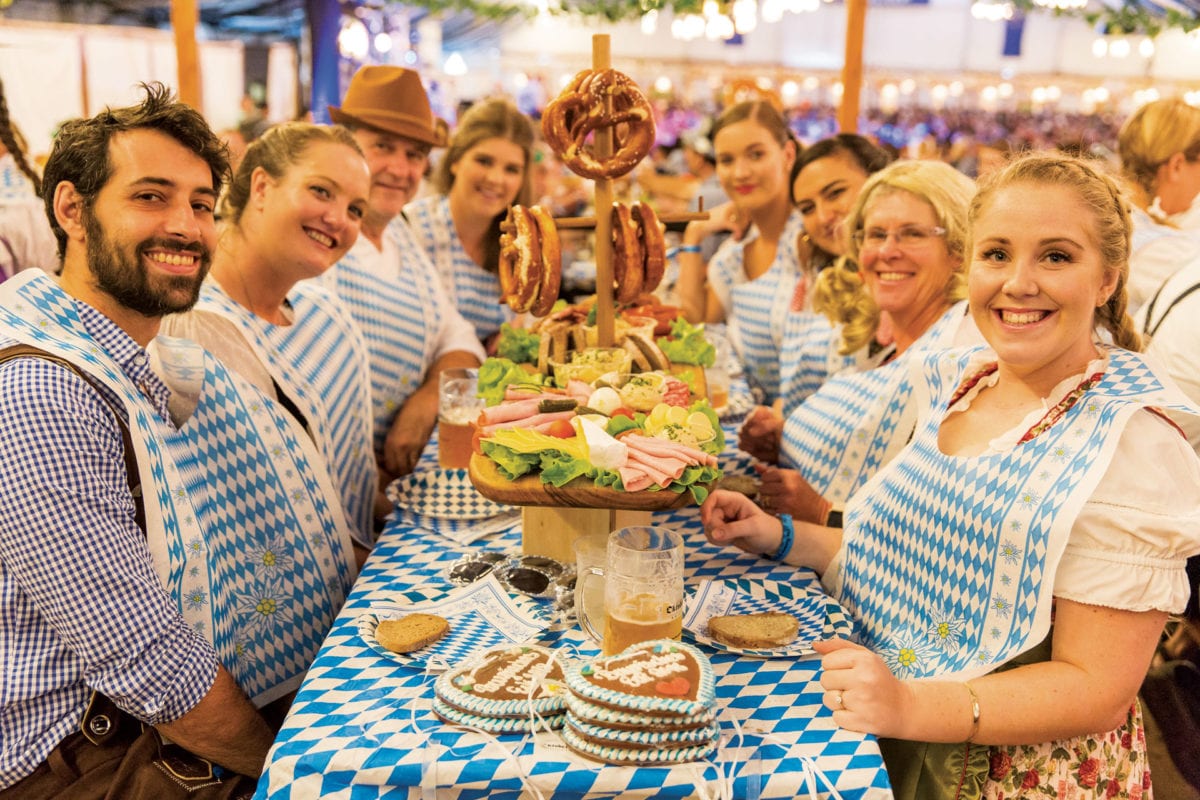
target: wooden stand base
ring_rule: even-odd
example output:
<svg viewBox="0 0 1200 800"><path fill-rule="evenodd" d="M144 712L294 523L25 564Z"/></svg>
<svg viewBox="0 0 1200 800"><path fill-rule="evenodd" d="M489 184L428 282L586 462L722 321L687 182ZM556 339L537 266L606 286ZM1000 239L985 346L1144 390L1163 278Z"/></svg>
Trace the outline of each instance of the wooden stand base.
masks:
<svg viewBox="0 0 1200 800"><path fill-rule="evenodd" d="M546 556L568 564L576 562L572 544L579 537L595 533L606 534L623 527L651 524L651 512L645 511L565 507L527 506L522 509L522 550L525 554Z"/></svg>

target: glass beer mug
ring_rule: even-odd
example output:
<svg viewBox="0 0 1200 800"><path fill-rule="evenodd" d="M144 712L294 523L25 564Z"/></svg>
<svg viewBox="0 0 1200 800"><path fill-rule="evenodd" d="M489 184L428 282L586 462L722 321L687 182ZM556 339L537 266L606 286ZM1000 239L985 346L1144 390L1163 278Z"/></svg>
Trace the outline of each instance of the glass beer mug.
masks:
<svg viewBox="0 0 1200 800"><path fill-rule="evenodd" d="M682 628L684 585L683 575L684 551L682 536L676 531L659 527L635 526L617 530L609 535L604 567L590 566L577 576L576 599L577 612L582 629L601 646L604 655L613 655L636 643L658 639L680 639ZM589 584L600 579L604 582L604 606L602 612L589 603ZM597 616L603 616L602 633L596 623Z"/></svg>

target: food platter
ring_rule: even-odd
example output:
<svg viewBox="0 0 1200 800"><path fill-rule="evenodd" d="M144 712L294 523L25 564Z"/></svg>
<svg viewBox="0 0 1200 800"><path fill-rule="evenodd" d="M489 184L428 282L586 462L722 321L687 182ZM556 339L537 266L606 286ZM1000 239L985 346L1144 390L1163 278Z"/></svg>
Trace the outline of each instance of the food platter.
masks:
<svg viewBox="0 0 1200 800"><path fill-rule="evenodd" d="M587 477L577 478L561 487L543 483L538 475L525 475L513 481L502 475L494 462L485 456L473 454L469 464L468 474L477 491L486 498L499 503L522 506L558 506L580 508L615 509L642 511L673 510L692 505L694 501L689 491L677 493L671 490L627 492L596 485Z"/></svg>

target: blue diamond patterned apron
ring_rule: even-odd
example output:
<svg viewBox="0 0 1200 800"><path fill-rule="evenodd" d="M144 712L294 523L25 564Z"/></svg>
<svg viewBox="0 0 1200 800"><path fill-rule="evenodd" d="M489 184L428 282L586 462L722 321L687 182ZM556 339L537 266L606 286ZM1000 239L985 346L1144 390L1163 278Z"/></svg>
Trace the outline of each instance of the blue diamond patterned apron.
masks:
<svg viewBox="0 0 1200 800"><path fill-rule="evenodd" d="M831 325L827 317L811 310L789 312L785 318L779 359L780 381L780 395L783 401L783 412L786 417L819 389L831 376L850 368L867 366L866 348L857 353L842 355L836 351L840 345L840 331Z"/></svg>
<svg viewBox="0 0 1200 800"><path fill-rule="evenodd" d="M420 241L433 263L451 300L465 319L474 326L477 337L483 341L498 331L502 323L510 321L516 316L508 306L500 302L501 292L498 274L489 273L472 260L463 247L454 225L447 196L423 198L408 205L405 210L414 234Z"/></svg>
<svg viewBox="0 0 1200 800"><path fill-rule="evenodd" d="M240 306L215 283L207 281L195 309L218 314L238 325L258 358L287 397L301 410L337 488L357 541L370 549L374 540L373 505L379 479L374 452L366 349L351 316L330 293L311 283L298 284L287 296L295 315L293 325L280 326L269 323Z"/></svg>
<svg viewBox="0 0 1200 800"><path fill-rule="evenodd" d="M125 407L145 499L147 541L158 576L184 619L213 644L220 659L252 701L261 706L295 689L331 627L355 576L349 533L334 490L310 441L288 413L191 342L163 337L159 348L168 385L202 384L199 406L178 431L163 420L128 378L90 336L77 314L73 301L46 275L30 270L0 287L0 321L14 340L40 348L73 363L113 391Z"/></svg>
<svg viewBox="0 0 1200 800"><path fill-rule="evenodd" d="M763 391L765 404L771 404L780 393L780 361L785 317L790 313L813 316L813 325L828 324L824 317L810 311L790 312L789 307L795 286L801 275L796 246L797 239L803 228L802 215L792 210L779 240L774 261L766 271L753 281L746 281L743 262L744 246L749 240L727 250L723 248L709 265L730 287L730 306L726 311L730 340L745 368L747 380ZM720 252L727 253L726 258L720 258Z"/></svg>
<svg viewBox="0 0 1200 800"><path fill-rule="evenodd" d="M952 307L902 355L888 363L874 368L842 373L831 378L786 418L781 446L782 463L800 471L813 488L832 503L835 509L843 508L848 498L903 448L912 432L916 417L916 407L909 402L912 392L911 371L908 365L914 353L944 349L952 345L964 315L966 304L962 302Z"/></svg>
<svg viewBox="0 0 1200 800"><path fill-rule="evenodd" d="M859 621L862 643L879 654L900 678L954 675L963 680L985 674L1040 642L1049 631L1054 576L1075 519L1106 471L1128 417L1145 405L1198 412L1177 390L1166 388L1141 355L1111 348L1104 377L1045 432L1007 452L967 457L945 456L936 445L947 402L961 380L973 349L948 351L913 360L917 398L930 397L928 418L919 420L913 443L853 497L842 546L828 579L833 593Z"/></svg>
<svg viewBox="0 0 1200 800"><path fill-rule="evenodd" d="M437 277L403 219L397 217L384 233L384 249L380 251L362 235L349 253L324 276L322 283L333 290L352 316L367 347L370 375L374 449L377 457L381 456L388 431L399 409L423 381L427 367L432 361L442 321L442 310L428 299L435 296Z"/></svg>

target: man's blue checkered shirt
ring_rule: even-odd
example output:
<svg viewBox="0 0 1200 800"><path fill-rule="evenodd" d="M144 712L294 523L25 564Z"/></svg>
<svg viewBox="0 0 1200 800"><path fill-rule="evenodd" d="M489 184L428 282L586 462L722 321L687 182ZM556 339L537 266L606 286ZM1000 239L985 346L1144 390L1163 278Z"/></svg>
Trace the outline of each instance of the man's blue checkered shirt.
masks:
<svg viewBox="0 0 1200 800"><path fill-rule="evenodd" d="M135 523L135 507L124 466L122 436L112 408L77 374L55 363L22 357L0 365L0 663L0 788L7 787L32 771L63 738L76 731L92 689L100 691L136 717L152 724L174 720L196 705L216 679L217 657L211 645L185 623L153 568L144 533ZM81 318L95 340L141 390L160 417L166 421L169 390L151 370L146 352L113 322L87 304L75 302Z"/></svg>

